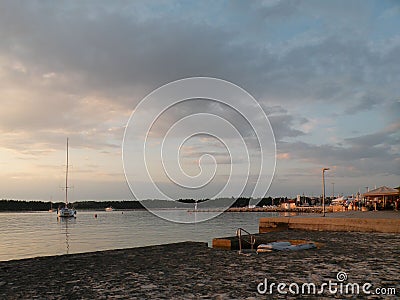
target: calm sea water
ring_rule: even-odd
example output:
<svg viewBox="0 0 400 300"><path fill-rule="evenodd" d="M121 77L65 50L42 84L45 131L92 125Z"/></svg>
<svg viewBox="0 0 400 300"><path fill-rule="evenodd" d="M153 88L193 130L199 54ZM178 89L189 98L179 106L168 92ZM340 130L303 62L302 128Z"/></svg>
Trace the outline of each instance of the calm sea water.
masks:
<svg viewBox="0 0 400 300"><path fill-rule="evenodd" d="M181 224L170 222L155 216L147 211L116 211L110 212L78 211L77 219L57 219L56 213L43 212L21 213L0 213L0 261L33 257L86 252L102 250L145 246L184 241L201 241L210 243L214 237L234 236L237 228L241 227L252 233L258 232L258 226L259 218L274 215L266 212L238 213L240 212L225 213L208 221L194 224ZM189 212L183 211L170 212L180 214ZM97 218L93 217L97 213Z"/></svg>

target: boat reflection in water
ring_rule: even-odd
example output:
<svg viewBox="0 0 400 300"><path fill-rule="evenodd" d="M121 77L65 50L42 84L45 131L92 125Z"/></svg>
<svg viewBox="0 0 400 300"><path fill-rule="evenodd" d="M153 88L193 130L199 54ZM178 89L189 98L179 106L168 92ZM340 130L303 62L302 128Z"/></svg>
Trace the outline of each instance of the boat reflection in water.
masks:
<svg viewBox="0 0 400 300"><path fill-rule="evenodd" d="M70 226L76 223L76 219L74 218L57 218L58 222L60 225L60 230L63 235L65 232L65 242L66 250L65 254L69 254L70 246Z"/></svg>

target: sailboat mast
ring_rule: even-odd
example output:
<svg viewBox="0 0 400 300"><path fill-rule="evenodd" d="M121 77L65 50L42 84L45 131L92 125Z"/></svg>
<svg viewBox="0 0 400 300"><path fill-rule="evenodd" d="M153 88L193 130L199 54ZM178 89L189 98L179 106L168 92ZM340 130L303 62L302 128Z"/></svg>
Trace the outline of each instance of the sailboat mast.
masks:
<svg viewBox="0 0 400 300"><path fill-rule="evenodd" d="M68 147L68 140L69 140L67 137L67 143L66 160L66 173L65 190L65 196L66 208L68 205L68 166L69 162Z"/></svg>

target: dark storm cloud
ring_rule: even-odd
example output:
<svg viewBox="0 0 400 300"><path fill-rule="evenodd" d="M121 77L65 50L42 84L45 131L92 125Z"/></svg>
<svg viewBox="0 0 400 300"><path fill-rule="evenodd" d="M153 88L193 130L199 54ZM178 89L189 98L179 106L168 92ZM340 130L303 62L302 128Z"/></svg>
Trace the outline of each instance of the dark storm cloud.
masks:
<svg viewBox="0 0 400 300"><path fill-rule="evenodd" d="M348 176L356 174L359 175L400 175L400 167L399 152L400 138L398 134L400 127L400 123L396 123L381 131L352 138L345 139L345 143L336 145L328 144L315 145L303 142L282 142L278 143L278 153L289 153L290 156L300 161L313 163L317 165L322 162L326 165L338 167L337 175Z"/></svg>
<svg viewBox="0 0 400 300"><path fill-rule="evenodd" d="M345 101L354 91L355 84L359 88L370 84L377 78L380 85L392 79L384 75L389 67L397 77L400 72L392 61L400 58L393 56L399 49L398 45L383 55L370 51L367 40L362 37L349 40L347 36L337 36L335 32L323 37L318 34L316 41L307 37L299 44L282 44L282 49L277 53L267 46L268 42L261 37L249 43L243 43L242 36L235 33L236 28L222 27L197 20L190 21L176 12L168 16L156 13L142 16L130 6L125 11L119 5L99 1L79 6L67 2L55 5L49 2L28 2L23 7L12 1L3 3L0 25L3 38L3 51L44 72L60 71L79 75L76 85L68 88L77 90L100 89L108 95L126 90L142 88L142 94L166 82L189 76L214 76L230 80L243 86L258 96L266 94L287 101L323 101L328 100ZM268 33L268 25L273 25L276 18L282 18L296 7L304 7L303 2L289 1L262 7L264 17L255 19ZM228 11L244 20L251 18L245 13L241 14L233 4ZM386 94L376 83L369 87L375 89L377 94ZM255 12L255 3L249 13ZM373 78L367 77L373 72Z"/></svg>
<svg viewBox="0 0 400 300"><path fill-rule="evenodd" d="M390 150L391 146L400 146L400 122L395 122L397 123L393 123L382 131L364 135L352 138L345 139L345 142L353 147L359 147L365 149L371 147L378 146L382 146L389 150Z"/></svg>
<svg viewBox="0 0 400 300"><path fill-rule="evenodd" d="M380 104L378 103L384 102L381 100L387 100L385 99L380 99L378 95L371 94L369 95L362 96L358 103L352 106L347 108L344 113L352 114L356 112L357 112L365 110L370 110Z"/></svg>
<svg viewBox="0 0 400 300"><path fill-rule="evenodd" d="M4 42L0 45L2 54L23 64L33 76L54 72L63 74L70 79L65 82L56 82L46 87L47 91L53 89L74 95L86 94L96 90L129 108L149 91L167 82L189 76L213 76L231 80L247 89L268 106L293 102L314 103L331 101L348 103L345 112L361 109L370 109L393 93L392 80L400 79L398 52L400 43L392 42L393 46L383 53L373 51L365 37L341 34L329 26L332 21L327 17L338 16L336 22L342 27L350 26L343 16L343 9L330 3L330 13L301 1L280 1L267 4L257 3L247 6L240 2L226 8L231 15L240 17L244 22L244 28L213 25L204 15L191 12L192 20L178 10L185 7L179 4L177 12L169 7L169 14L160 12L168 6L159 3L146 10L144 4L127 5L98 1L78 5L72 2L51 3L31 1L22 6L14 1L6 1L1 4L0 32ZM238 36L234 30L256 27L267 35L274 35L273 26L281 24L282 18L299 11L307 12L309 16L318 20L325 18L323 25L328 28L328 34L315 31L313 36L306 36L298 42L281 43L280 52L269 47L269 41L261 36L253 38L252 43L242 42L252 36L250 31ZM275 128L291 137L301 134L300 130L291 128L279 129L290 124L290 116L276 118ZM349 6L348 11L360 9L355 6ZM363 95L357 96L357 91L363 89ZM206 21L202 22L195 17L204 17ZM367 26L361 19L360 27ZM215 13L223 8L216 6ZM220 22L224 24L227 20L222 18Z"/></svg>
<svg viewBox="0 0 400 300"><path fill-rule="evenodd" d="M304 132L295 128L296 127L297 127L295 123L297 119L293 116L288 114L283 114L281 115L275 115L269 116L269 119L271 123L272 128L273 128L276 140L279 141L285 138L290 137L297 137L305 134ZM300 120L298 120L302 123L308 122L304 119Z"/></svg>

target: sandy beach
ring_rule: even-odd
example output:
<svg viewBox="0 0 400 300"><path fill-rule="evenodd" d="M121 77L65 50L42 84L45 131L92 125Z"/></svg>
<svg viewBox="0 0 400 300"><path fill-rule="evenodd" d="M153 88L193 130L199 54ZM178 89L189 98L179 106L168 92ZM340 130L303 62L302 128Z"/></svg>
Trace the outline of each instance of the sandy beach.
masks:
<svg viewBox="0 0 400 300"><path fill-rule="evenodd" d="M146 247L47 257L0 262L0 298L5 299L247 299L286 298L293 295L281 295L275 290L273 294L260 295L257 291L257 286L266 279L270 282L302 283L309 282L320 284L329 280L336 280L337 272L344 272L348 275L347 282L360 283L370 282L374 288L395 288L400 293L399 271L400 267L400 236L395 234L366 233L285 231L270 233L270 240L291 239L308 239L325 244L322 248L295 252L276 252L260 255L243 256L234 251L210 249L205 243L189 242ZM344 298L345 295L332 295L326 292L324 296L330 298ZM373 299L379 299L383 296L369 295Z"/></svg>

